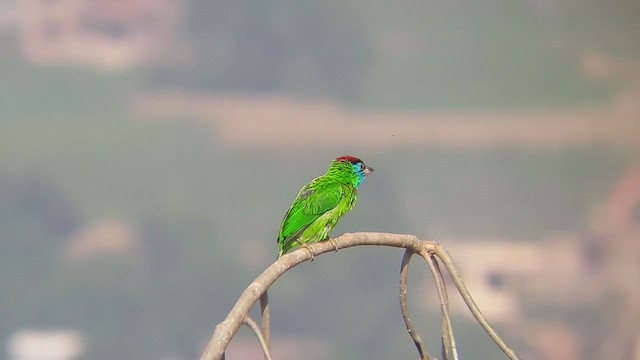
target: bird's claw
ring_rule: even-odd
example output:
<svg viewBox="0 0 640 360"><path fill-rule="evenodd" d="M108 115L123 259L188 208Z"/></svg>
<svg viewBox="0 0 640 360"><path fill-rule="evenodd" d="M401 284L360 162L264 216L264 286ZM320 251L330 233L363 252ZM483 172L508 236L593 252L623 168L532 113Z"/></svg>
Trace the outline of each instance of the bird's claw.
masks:
<svg viewBox="0 0 640 360"><path fill-rule="evenodd" d="M338 245L334 238L329 238L329 240L333 246L335 251L333 252L337 253L339 249Z"/></svg>
<svg viewBox="0 0 640 360"><path fill-rule="evenodd" d="M315 255L313 251L308 244L302 244L301 247L305 249L309 252L311 256L310 261L314 261Z"/></svg>

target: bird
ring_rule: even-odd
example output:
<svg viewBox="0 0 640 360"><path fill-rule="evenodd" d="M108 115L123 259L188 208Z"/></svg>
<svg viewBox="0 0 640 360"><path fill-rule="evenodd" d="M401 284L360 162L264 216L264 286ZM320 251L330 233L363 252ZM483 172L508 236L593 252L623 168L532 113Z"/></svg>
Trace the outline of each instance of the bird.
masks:
<svg viewBox="0 0 640 360"><path fill-rule="evenodd" d="M314 254L307 244L327 240L330 232L344 214L354 208L358 199L358 187L366 177L375 170L367 165L358 157L343 154L332 161L326 173L314 179L302 187L283 219L277 240L278 244L278 258L297 247L305 247L311 254L311 259L313 262ZM337 252L338 247L333 239L329 239Z"/></svg>

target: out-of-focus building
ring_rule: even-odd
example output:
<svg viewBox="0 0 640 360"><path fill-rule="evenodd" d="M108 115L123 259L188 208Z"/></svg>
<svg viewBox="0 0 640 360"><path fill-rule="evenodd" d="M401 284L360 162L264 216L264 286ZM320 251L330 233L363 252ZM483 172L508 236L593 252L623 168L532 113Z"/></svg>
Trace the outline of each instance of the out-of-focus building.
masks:
<svg viewBox="0 0 640 360"><path fill-rule="evenodd" d="M575 296L593 299L596 292L592 285L576 284L575 279L581 276L584 266L578 242L570 238L547 239L541 242L517 242L507 239L470 239L447 243L447 249L451 253L477 303L482 307L483 313L496 323L509 325L524 319L525 306L527 302L544 302L551 299L558 304L569 304ZM453 311L470 314L460 299L453 307Z"/></svg>
<svg viewBox="0 0 640 360"><path fill-rule="evenodd" d="M27 60L40 64L67 64L112 69L124 68L156 61L168 52L170 45L174 43L182 17L182 0L36 0L17 0L17 8L14 21L18 32L20 45Z"/></svg>
<svg viewBox="0 0 640 360"><path fill-rule="evenodd" d="M581 68L585 77L593 81L605 83L617 90L613 102L613 106L617 112L628 115L635 116L640 115L640 58L637 56L630 56L618 57L595 51L589 51L582 55L581 60Z"/></svg>
<svg viewBox="0 0 640 360"><path fill-rule="evenodd" d="M141 253L141 246L139 242L139 234L137 228L125 220L111 219L103 219L94 223L81 228L71 236L64 251L65 256L68 260L75 261L81 261L105 255L112 255L128 257L138 259Z"/></svg>
<svg viewBox="0 0 640 360"><path fill-rule="evenodd" d="M593 350L608 359L640 359L640 285L640 206L640 164L629 169L614 185L602 209L593 220L590 230L583 234L564 235L533 242L519 242L512 239L470 239L446 243L476 302L492 322L517 331L523 331L523 319L527 319L526 327L536 335L528 339L536 358L569 360L582 358L586 346L594 346ZM569 313L579 308L592 309L604 308L615 309L605 316L592 313L593 319L604 329L612 329L602 334L595 332L597 338L590 341L580 331L567 325L558 317L549 317L535 311L541 307L560 310L556 313ZM451 296L453 312L471 315L459 296Z"/></svg>
<svg viewBox="0 0 640 360"><path fill-rule="evenodd" d="M9 339L7 345L10 360L72 360L80 358L83 354L86 348L84 338L80 332L73 330L22 330L13 334Z"/></svg>

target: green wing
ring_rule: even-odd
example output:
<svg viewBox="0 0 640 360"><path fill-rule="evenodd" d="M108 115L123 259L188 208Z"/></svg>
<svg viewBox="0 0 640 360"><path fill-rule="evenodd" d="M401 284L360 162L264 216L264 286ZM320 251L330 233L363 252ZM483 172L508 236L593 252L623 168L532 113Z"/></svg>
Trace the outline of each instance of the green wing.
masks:
<svg viewBox="0 0 640 360"><path fill-rule="evenodd" d="M285 216L282 224L278 240L281 250L287 244L294 240L316 220L325 213L336 207L344 194L343 188L337 183L325 183L317 179L303 187L289 210Z"/></svg>

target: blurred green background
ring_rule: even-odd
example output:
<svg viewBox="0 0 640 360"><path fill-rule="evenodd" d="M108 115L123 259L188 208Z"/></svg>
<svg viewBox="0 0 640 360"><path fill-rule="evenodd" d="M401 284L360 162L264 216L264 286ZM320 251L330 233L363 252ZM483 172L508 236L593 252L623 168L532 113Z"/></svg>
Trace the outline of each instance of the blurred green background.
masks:
<svg viewBox="0 0 640 360"><path fill-rule="evenodd" d="M410 233L447 244L462 239L504 238L514 242L536 242L561 234L581 234L594 230L594 215L605 204L617 179L638 160L640 141L617 140L616 133L637 134L640 97L640 5L632 1L502 1L340 1L242 0L88 1L79 12L69 0L1 0L0 11L0 345L22 330L72 329L83 335L82 359L197 359L216 323L222 320L244 287L275 258L278 224L301 185L324 171L332 158L349 152L361 157L377 171L361 187L359 204L333 232L374 231ZM415 358L415 351L404 329L397 303L397 276L401 255L399 250L355 248L317 259L286 274L272 289L274 351L279 358L329 359ZM429 140L406 142L399 134L391 147L383 143L408 126L402 115L424 116L428 135L430 114L438 114L434 132L449 112L462 115L480 129L494 112L510 119L504 126L526 132L529 110L544 121L544 113L564 110L577 135L584 132L579 114L610 114L621 121L604 118L583 122L597 135L552 146L503 142L481 145ZM159 119L137 115L139 95L173 94L218 109L240 99L244 112L282 95L291 102L328 104L347 114L378 114L384 117L386 134L373 133L365 120L345 118L317 130L321 116L292 111L286 126L256 111L254 121L239 125L250 140L235 143L221 124L238 123L233 116L174 111ZM547 358L529 318L553 317L586 339L601 335L592 325L606 309L576 301L573 315L560 305L536 306L500 328L516 349L529 358ZM438 309L424 299L435 297L426 271L416 264L411 274L410 303L430 349L438 349ZM496 359L502 356L470 318L457 314L454 321L461 358ZM230 349L229 359L260 358L251 333L243 328ZM576 359L601 359L599 344L575 345ZM280 134L252 144L265 130ZM601 142L596 132L609 129L612 135ZM620 121L631 126L618 133ZM15 357L8 345L6 359ZM190 109L189 101L177 109Z"/></svg>

